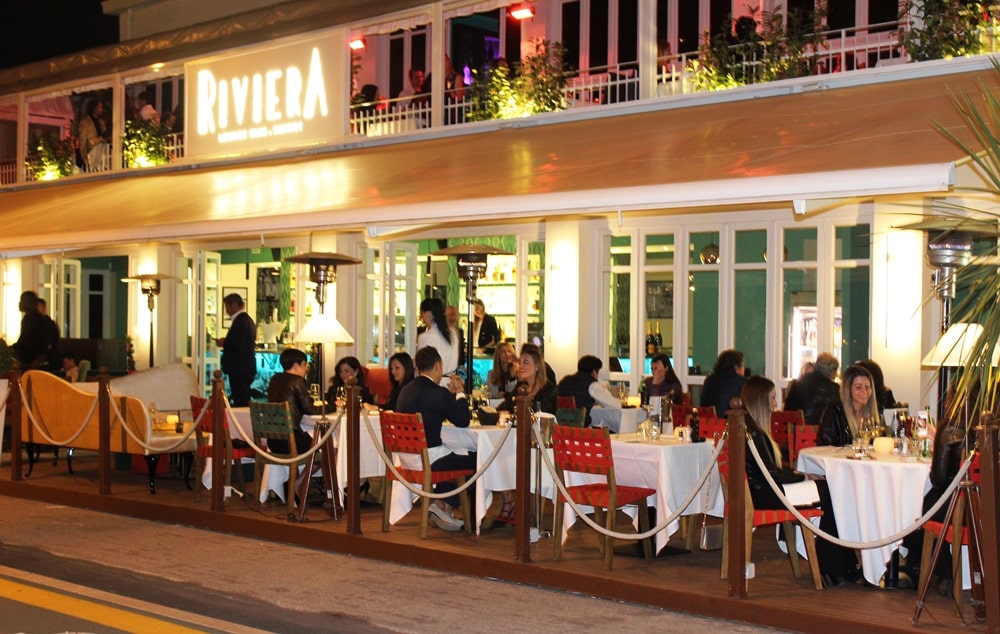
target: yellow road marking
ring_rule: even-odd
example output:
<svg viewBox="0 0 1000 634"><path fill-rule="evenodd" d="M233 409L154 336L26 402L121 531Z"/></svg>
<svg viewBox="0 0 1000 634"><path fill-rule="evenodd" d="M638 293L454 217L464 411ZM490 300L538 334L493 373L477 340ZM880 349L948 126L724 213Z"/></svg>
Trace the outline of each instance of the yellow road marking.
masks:
<svg viewBox="0 0 1000 634"><path fill-rule="evenodd" d="M106 625L124 631L139 634L155 631L161 634L204 632L204 630L190 628L171 622L60 593L38 588L34 586L0 579L0 596L24 604Z"/></svg>

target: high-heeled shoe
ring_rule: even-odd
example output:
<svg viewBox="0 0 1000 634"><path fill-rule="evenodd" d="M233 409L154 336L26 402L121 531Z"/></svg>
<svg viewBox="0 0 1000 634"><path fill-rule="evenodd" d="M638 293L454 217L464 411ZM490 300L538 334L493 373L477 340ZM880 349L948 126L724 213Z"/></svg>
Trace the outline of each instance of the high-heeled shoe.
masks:
<svg viewBox="0 0 1000 634"><path fill-rule="evenodd" d="M501 509L495 520L497 522L511 524L515 524L515 502L511 499L503 502Z"/></svg>

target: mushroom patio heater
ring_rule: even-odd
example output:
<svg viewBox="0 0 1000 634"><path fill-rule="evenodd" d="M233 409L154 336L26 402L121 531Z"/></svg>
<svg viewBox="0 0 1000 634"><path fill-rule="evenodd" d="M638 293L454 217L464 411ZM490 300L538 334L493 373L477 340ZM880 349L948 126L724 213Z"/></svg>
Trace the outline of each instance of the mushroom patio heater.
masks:
<svg viewBox="0 0 1000 634"><path fill-rule="evenodd" d="M477 298L478 279L485 277L489 255L511 255L503 250L485 245L467 244L453 246L433 252L431 255L440 256L455 256L458 276L466 281L466 296L468 307L468 317L466 339L466 377L465 381L466 393L471 397L473 389L473 348L474 303Z"/></svg>

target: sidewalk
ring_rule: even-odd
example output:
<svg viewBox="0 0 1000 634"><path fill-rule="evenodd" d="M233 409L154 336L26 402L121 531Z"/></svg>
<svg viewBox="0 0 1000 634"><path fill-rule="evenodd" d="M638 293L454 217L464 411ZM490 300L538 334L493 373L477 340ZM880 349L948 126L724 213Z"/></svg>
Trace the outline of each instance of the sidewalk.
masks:
<svg viewBox="0 0 1000 634"><path fill-rule="evenodd" d="M353 631L438 632L456 630L467 632L572 632L620 630L632 632L769 632L774 630L594 598L530 586L455 575L200 530L0 496L0 551L34 549L58 558L94 562L88 566L62 565L66 575L78 567L87 579L68 579L77 583L94 583L98 575L85 573L101 566L128 579L132 573L160 578L162 587L151 595L165 605L172 596L181 601L195 593L200 585L223 606L204 606L215 617L259 627L260 612L266 614L274 631L307 631L304 619L321 624L316 631ZM150 600L150 589L134 588L138 583L124 583L145 600ZM256 607L237 616L227 611L242 605ZM99 588L128 595L130 588ZM181 608L197 611L190 605L176 605ZM273 625L285 618L286 627Z"/></svg>

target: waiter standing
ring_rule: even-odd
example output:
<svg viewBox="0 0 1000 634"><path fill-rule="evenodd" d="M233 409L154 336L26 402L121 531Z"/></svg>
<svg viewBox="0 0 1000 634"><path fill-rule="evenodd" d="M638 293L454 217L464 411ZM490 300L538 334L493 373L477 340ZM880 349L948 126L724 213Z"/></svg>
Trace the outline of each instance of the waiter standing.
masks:
<svg viewBox="0 0 1000 634"><path fill-rule="evenodd" d="M237 293L231 293L223 299L225 309L231 320L231 325L226 336L217 340L217 344L222 348L221 368L229 380L231 405L235 407L247 407L250 401L250 387L256 375L255 345L256 337L256 326L252 318L246 313L244 299Z"/></svg>

